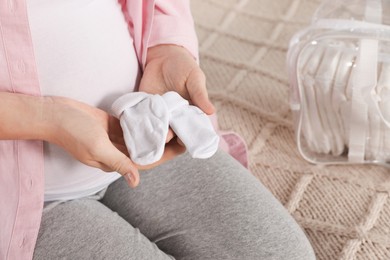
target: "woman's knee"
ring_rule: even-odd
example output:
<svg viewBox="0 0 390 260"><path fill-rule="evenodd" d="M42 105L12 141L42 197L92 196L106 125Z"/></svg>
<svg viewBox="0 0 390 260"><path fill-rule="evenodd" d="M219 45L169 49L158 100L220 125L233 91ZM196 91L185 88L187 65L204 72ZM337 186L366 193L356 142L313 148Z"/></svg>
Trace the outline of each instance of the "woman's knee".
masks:
<svg viewBox="0 0 390 260"><path fill-rule="evenodd" d="M225 174L231 178L224 178L220 176L214 186L220 186L217 193L214 193L213 201L206 210L214 213L208 217L213 219L213 221L209 220L211 226L210 229L215 229L215 233L220 234L217 242L209 241L211 245L216 246L224 243L233 256L239 259L315 259L313 251L308 240L303 231L279 201L249 172L227 159L224 159L226 166L222 166L220 170L225 172ZM216 155L223 157L224 155Z"/></svg>
<svg viewBox="0 0 390 260"><path fill-rule="evenodd" d="M203 230L206 234L200 235L203 239L208 237L208 241L202 241L210 247L207 257L215 259L315 259L313 251L303 231L279 201L250 173L227 155L219 152L212 162L205 163L210 171L203 184L203 191L200 195L202 202L202 211L198 219L199 230Z"/></svg>

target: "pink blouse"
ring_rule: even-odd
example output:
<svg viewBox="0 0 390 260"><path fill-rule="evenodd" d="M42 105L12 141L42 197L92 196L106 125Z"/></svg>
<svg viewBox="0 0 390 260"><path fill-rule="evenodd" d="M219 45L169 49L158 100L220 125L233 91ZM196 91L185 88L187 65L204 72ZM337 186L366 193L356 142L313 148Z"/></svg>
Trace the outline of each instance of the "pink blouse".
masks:
<svg viewBox="0 0 390 260"><path fill-rule="evenodd" d="M44 187L44 166L42 141L1 140L0 148L0 259L32 259L42 214ZM194 57L198 57L197 41L189 6L189 0L118 0L122 3L127 18L138 58L143 67L145 66L147 48L159 44L167 43L181 45L188 49ZM34 56L25 0L0 0L0 91L7 92L21 93L38 96L40 95L40 88Z"/></svg>

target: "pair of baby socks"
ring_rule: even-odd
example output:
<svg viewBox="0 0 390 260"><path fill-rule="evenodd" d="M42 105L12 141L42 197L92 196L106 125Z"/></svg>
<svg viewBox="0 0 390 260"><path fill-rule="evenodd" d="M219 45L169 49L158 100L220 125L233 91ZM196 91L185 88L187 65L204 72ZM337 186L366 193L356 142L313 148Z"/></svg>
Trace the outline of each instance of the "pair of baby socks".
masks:
<svg viewBox="0 0 390 260"><path fill-rule="evenodd" d="M117 99L112 106L113 113L120 121L125 142L131 158L136 164L143 165L151 164L161 159L164 151L166 139L169 127L171 127L174 132L183 143L190 154L194 158L209 158L218 150L219 138L214 129L207 115L201 111L198 107L190 105L188 101L182 98L178 93L172 91L161 95L155 95L142 92L135 92L126 94Z"/></svg>

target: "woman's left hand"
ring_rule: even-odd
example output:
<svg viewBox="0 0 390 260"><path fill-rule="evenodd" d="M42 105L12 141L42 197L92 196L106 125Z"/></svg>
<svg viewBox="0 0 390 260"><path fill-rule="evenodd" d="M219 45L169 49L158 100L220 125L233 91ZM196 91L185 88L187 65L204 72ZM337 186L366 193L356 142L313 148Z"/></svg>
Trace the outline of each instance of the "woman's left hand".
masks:
<svg viewBox="0 0 390 260"><path fill-rule="evenodd" d="M189 51L182 47L175 45L158 45L148 49L145 69L140 84L139 91L141 91L153 94L163 94L169 91L174 91L178 93L192 104L198 107L204 112L209 115L214 113L215 109L208 97L206 86L206 79L204 74Z"/></svg>

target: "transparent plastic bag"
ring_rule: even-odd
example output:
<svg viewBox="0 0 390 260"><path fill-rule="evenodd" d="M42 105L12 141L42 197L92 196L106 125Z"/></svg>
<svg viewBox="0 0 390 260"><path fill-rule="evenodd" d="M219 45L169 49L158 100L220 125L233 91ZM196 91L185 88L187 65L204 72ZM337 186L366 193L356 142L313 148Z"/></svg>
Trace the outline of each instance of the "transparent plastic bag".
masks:
<svg viewBox="0 0 390 260"><path fill-rule="evenodd" d="M309 27L297 33L291 40L287 58L287 62L291 86L291 106L294 116L297 146L300 152L305 159L313 163L333 164L344 163L373 163L390 165L390 0L348 0L344 1L334 0L325 0L323 4L318 8Z"/></svg>

